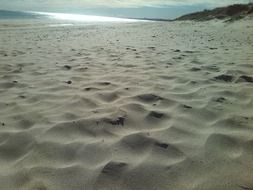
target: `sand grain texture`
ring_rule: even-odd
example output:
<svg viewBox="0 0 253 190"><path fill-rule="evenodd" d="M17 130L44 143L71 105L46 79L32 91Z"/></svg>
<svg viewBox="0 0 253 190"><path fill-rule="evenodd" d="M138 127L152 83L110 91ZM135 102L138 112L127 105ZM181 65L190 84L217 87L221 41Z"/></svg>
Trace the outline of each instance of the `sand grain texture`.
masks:
<svg viewBox="0 0 253 190"><path fill-rule="evenodd" d="M253 22L242 20L231 24L213 21L200 23L188 22L154 22L84 26L13 28L0 27L0 190L6 190L180 190L208 190L219 189L230 190L253 189L253 50Z"/></svg>

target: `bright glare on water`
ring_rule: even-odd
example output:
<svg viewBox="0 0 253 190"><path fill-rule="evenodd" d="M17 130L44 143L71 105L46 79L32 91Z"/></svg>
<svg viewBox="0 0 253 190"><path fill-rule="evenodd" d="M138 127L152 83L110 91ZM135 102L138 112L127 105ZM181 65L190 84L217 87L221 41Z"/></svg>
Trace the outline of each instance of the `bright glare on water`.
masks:
<svg viewBox="0 0 253 190"><path fill-rule="evenodd" d="M38 12L34 12L34 13L43 15L48 16L54 19L63 20L75 21L82 22L136 22L140 20L132 19L128 19L112 17L96 16L88 15L72 14L60 13L56 13Z"/></svg>

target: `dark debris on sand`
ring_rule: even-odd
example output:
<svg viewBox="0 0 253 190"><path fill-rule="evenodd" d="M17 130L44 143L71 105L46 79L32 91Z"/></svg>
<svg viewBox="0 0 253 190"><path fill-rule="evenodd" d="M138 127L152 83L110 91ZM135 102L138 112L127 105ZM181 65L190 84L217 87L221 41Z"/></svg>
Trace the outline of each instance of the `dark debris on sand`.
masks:
<svg viewBox="0 0 253 190"><path fill-rule="evenodd" d="M152 94L141 94L143 95L138 95L138 97L141 101L148 102L153 102L161 100L163 100L163 98L159 96Z"/></svg>
<svg viewBox="0 0 253 190"><path fill-rule="evenodd" d="M107 86L111 84L110 82L99 82L100 85Z"/></svg>
<svg viewBox="0 0 253 190"><path fill-rule="evenodd" d="M169 145L165 143L156 142L155 145L165 149L168 148Z"/></svg>
<svg viewBox="0 0 253 190"><path fill-rule="evenodd" d="M194 67L189 70L195 72L197 71L200 71L202 69L195 67Z"/></svg>
<svg viewBox="0 0 253 190"><path fill-rule="evenodd" d="M223 97L220 97L218 98L214 101L221 103L222 103L227 99Z"/></svg>
<svg viewBox="0 0 253 190"><path fill-rule="evenodd" d="M72 81L66 81L67 84L72 84Z"/></svg>
<svg viewBox="0 0 253 190"><path fill-rule="evenodd" d="M231 75L221 74L223 75L216 76L215 79L217 80L221 80L227 82L232 82L232 81L234 77Z"/></svg>
<svg viewBox="0 0 253 190"><path fill-rule="evenodd" d="M25 99L27 97L23 95L18 96L23 99Z"/></svg>
<svg viewBox="0 0 253 190"><path fill-rule="evenodd" d="M64 65L64 68L68 70L70 70L72 67L68 65Z"/></svg>
<svg viewBox="0 0 253 190"><path fill-rule="evenodd" d="M183 107L188 109L192 109L192 107L187 105L183 105Z"/></svg>
<svg viewBox="0 0 253 190"><path fill-rule="evenodd" d="M160 119L161 118L165 115L162 113L157 112L153 111L151 112L150 112L149 116Z"/></svg>
<svg viewBox="0 0 253 190"><path fill-rule="evenodd" d="M127 164L122 162L110 162L103 168L102 173L107 174L113 174L118 175L126 166L127 168Z"/></svg>
<svg viewBox="0 0 253 190"><path fill-rule="evenodd" d="M248 76L244 75L240 76L239 79L241 79L246 82L253 83L253 77Z"/></svg>
<svg viewBox="0 0 253 190"><path fill-rule="evenodd" d="M108 122L113 125L119 125L124 126L125 120L125 118L123 117L118 117L117 119L113 120L109 120Z"/></svg>

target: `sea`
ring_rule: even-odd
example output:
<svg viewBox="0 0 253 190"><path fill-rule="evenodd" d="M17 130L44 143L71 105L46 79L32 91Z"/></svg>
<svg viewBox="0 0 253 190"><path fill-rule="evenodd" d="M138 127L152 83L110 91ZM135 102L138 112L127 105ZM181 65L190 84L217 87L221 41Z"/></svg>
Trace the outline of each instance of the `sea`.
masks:
<svg viewBox="0 0 253 190"><path fill-rule="evenodd" d="M5 30L27 28L31 28L54 27L67 27L72 26L105 24L110 23L123 23L142 22L146 22L145 20L139 19L120 18L114 17L100 16L80 14L64 13L46 12L24 11L18 11L0 10L0 30Z"/></svg>
<svg viewBox="0 0 253 190"><path fill-rule="evenodd" d="M34 19L47 20L45 19L52 20L65 21L89 23L100 22L136 22L141 21L140 19L136 19L120 18L114 17L98 16L92 15L76 14L62 13L44 12L24 11L16 11L0 10L0 20L7 20L5 19L12 20L12 19L19 20L30 20Z"/></svg>

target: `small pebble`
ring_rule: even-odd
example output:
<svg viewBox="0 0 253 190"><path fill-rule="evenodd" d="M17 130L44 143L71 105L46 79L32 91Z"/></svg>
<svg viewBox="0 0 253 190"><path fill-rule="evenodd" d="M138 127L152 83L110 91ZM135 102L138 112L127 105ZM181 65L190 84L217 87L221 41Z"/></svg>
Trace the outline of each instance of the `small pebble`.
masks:
<svg viewBox="0 0 253 190"><path fill-rule="evenodd" d="M71 68L71 66L67 65L65 65L64 68L70 70Z"/></svg>
<svg viewBox="0 0 253 190"><path fill-rule="evenodd" d="M187 105L183 105L183 107L188 109L192 109L192 107Z"/></svg>

